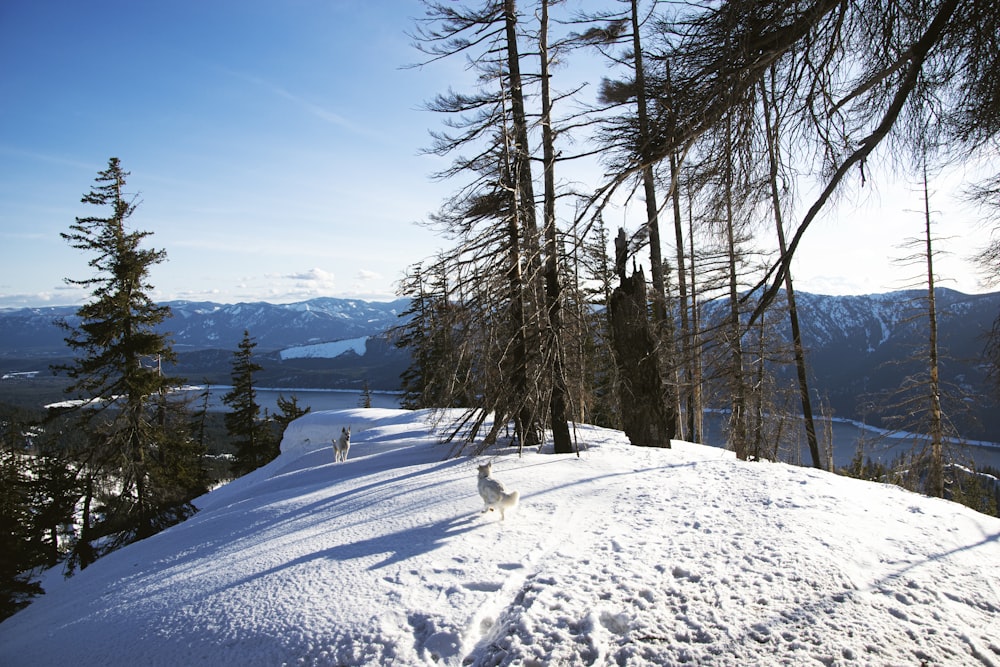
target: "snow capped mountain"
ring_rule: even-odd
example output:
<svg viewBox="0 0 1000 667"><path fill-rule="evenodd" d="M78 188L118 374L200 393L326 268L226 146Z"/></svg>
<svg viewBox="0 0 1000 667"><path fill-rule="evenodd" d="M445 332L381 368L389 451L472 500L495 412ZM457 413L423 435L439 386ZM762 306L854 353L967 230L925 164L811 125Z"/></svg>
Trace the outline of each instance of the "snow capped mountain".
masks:
<svg viewBox="0 0 1000 667"><path fill-rule="evenodd" d="M320 298L304 302L282 305L259 303L227 305L178 302L166 303L175 315L163 327L172 333L177 350L218 347L234 350L246 329L256 341L260 352L284 349L307 344L380 334L399 323L398 315L406 308L407 300L400 300L386 303L344 299Z"/></svg>
<svg viewBox="0 0 1000 667"><path fill-rule="evenodd" d="M177 301L162 304L170 307L173 316L162 325L161 330L169 333L178 352L211 349L236 350L245 330L256 340L258 352L274 351L306 344L381 334L399 323L399 314L405 310L409 301L372 302L350 299L319 298L292 304L246 303L232 304ZM55 324L61 318L72 324L76 322L76 306L28 309L0 310L0 356L17 357L65 354L64 340L66 333Z"/></svg>
<svg viewBox="0 0 1000 667"><path fill-rule="evenodd" d="M257 342L256 352L265 359L265 385L279 387L359 388L365 378L375 389L398 390L399 376L409 363L407 352L393 348L383 333L400 323L399 315L409 306L406 300L383 303L348 299L320 298L293 304L169 302L173 316L162 327L171 334L180 360L175 372L182 377L224 383L228 381L231 357L246 329ZM907 362L927 341L925 294L922 290L858 296L831 296L797 293L799 316L814 388L837 416L862 421L873 396L895 389L907 375L920 369ZM981 361L985 335L1000 311L1000 293L967 295L946 288L936 291L944 380L985 395L988 384ZM47 368L49 361L68 354L63 340L66 333L54 323L61 317L73 322L75 307L0 310L0 373L34 372ZM1000 410L990 403L974 407L974 418L958 425L961 433L975 440L1000 440ZM779 336L790 337L786 313L775 310L766 317ZM718 300L703 304L705 323L725 316L726 302Z"/></svg>
<svg viewBox="0 0 1000 667"><path fill-rule="evenodd" d="M399 314L405 311L409 301L369 302L352 299L318 298L293 304L250 303L228 304L177 301L166 303L173 315L162 327L172 335L177 351L200 349L236 349L245 329L256 339L260 353L319 343L377 335L400 323ZM858 296L831 296L797 293L797 299L806 345L813 350L849 343L852 350L871 354L889 342L913 339L923 324L919 317L923 292L910 291ZM60 319L74 323L76 306L26 309L0 309L0 356L10 357L37 354L57 354L65 351L63 340L65 332L54 323ZM1000 309L1000 293L969 295L941 288L937 293L942 332L957 331L956 339L965 347L989 330ZM710 318L726 306L721 300L705 303L706 316Z"/></svg>
<svg viewBox="0 0 1000 667"><path fill-rule="evenodd" d="M991 665L1000 662L1000 560L1000 520L943 500L927 498L893 487L780 464L740 462L724 450L678 442L669 450L630 447L622 433L579 425L580 456L492 451L493 475L521 495L520 505L504 519L480 511L475 458L446 458L451 446L438 444L435 413L360 409L308 414L288 426L278 460L194 501L201 511L187 521L105 557L68 580L55 571L42 581L47 593L0 625L0 664L12 666L329 665L709 665L721 667L787 665ZM348 462L334 464L330 438L347 424L353 428Z"/></svg>
<svg viewBox="0 0 1000 667"><path fill-rule="evenodd" d="M879 398L899 388L906 378L926 371L929 324L927 318L926 291L915 290L862 296L830 296L796 293L796 301L810 376L810 385L837 416L876 425ZM949 385L975 396L975 402L969 402L970 414L951 414L960 433L971 439L1000 440L1000 413L995 404L982 360L985 339L1000 311L1000 293L967 295L948 289L937 289L936 293L942 380ZM789 343L791 338L787 312L783 309L770 311L766 318L774 333ZM704 304L706 322L722 322L729 306L721 299ZM790 385L794 382L794 368L787 362L783 371ZM753 349L754 342L748 340L745 347Z"/></svg>
<svg viewBox="0 0 1000 667"><path fill-rule="evenodd" d="M796 295L796 300L808 345L814 349L834 345L849 339L855 347L871 353L892 340L911 340L926 335L927 321L926 291L904 291L895 293L857 296L821 296L805 293ZM993 321L1000 312L1000 294L967 295L948 289L939 289L935 292L939 323L943 331L959 334L956 339L965 342L989 330Z"/></svg>

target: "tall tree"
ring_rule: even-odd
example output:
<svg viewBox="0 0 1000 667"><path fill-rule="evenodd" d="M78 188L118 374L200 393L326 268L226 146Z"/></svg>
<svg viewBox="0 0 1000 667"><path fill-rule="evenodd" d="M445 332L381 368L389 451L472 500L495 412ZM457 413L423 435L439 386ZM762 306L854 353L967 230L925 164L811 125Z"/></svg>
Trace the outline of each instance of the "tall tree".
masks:
<svg viewBox="0 0 1000 667"><path fill-rule="evenodd" d="M495 413L494 430L485 437L487 442L512 418L519 443L531 445L540 443L547 411L559 451L571 451L566 416L566 394L560 359L561 303L554 215L546 219L546 246L542 247L538 228L529 121L519 40L522 34L516 0L486 0L472 7L426 0L428 18L417 26L417 47L435 59L464 54L481 75L476 93L438 95L429 108L449 115L448 126L459 132L436 133L432 152L447 156L472 147L474 158L456 157L452 167L438 175L447 178L461 176L472 179L435 217L445 233L457 239L460 244L447 255L448 272L457 275L453 291L463 294L459 307L489 314L472 326L483 327L488 321L492 329L477 339L486 343L475 362L481 372L467 377L489 379L487 384L470 389L480 417L472 419L468 437L473 436L487 413ZM495 351L500 358L489 361L502 377L494 378L484 359ZM546 173L550 175L555 155L551 154ZM551 132L551 114L547 118L545 133ZM553 138L546 134L550 149Z"/></svg>
<svg viewBox="0 0 1000 667"><path fill-rule="evenodd" d="M928 317L928 384L929 418L931 442L930 470L928 482L928 489L931 495L944 498L944 445L945 431L941 400L942 389L940 380L938 322L935 289L934 257L932 231L932 222L926 162L923 173L924 211L924 240L926 264Z"/></svg>
<svg viewBox="0 0 1000 667"><path fill-rule="evenodd" d="M783 262L790 263L791 259L787 252L782 209L782 199L778 183L780 167L780 114L778 101L773 95L769 95L769 88L764 78L760 81L761 103L768 160L768 174L767 178L780 254ZM805 355L790 265L784 268L784 282L799 390L800 401L812 463L815 468L823 469L813 415Z"/></svg>
<svg viewBox="0 0 1000 667"><path fill-rule="evenodd" d="M90 444L85 456L84 474L114 476L118 483L116 497L105 509L106 522L133 531L139 538L152 534L161 499L150 490L150 477L159 447L169 446L170 440L156 414L160 399L182 381L162 374L160 362L175 359L169 340L155 328L171 315L168 307L155 304L150 296L149 270L166 259L166 251L143 248L142 243L152 232L130 231L127 223L137 206L136 196L125 193L127 175L118 158L110 158L107 169L99 173L94 188L81 200L86 204L109 209L105 216L78 217L68 233L60 234L72 247L93 254L89 264L96 274L87 279L66 279L71 284L92 289L92 299L78 310L79 325L63 324L69 333L65 343L80 356L70 365L58 367L74 381L67 390L87 402L78 412L84 429L90 434ZM83 518L86 532L89 517Z"/></svg>
<svg viewBox="0 0 1000 667"><path fill-rule="evenodd" d="M555 172L556 156L552 109L553 104L550 80L549 13L550 0L541 0L541 9L539 39L539 52L541 64L541 74L540 78L542 107L541 116L543 157L545 264L544 270L546 307L548 315L548 328L545 343L545 364L551 378L550 401L550 422L555 453L570 453L573 449L568 425L567 412L568 392L564 370L564 343L562 317L563 298L560 280L559 257L556 222L556 199Z"/></svg>
<svg viewBox="0 0 1000 667"><path fill-rule="evenodd" d="M253 351L257 344L246 329L232 361L232 389L223 396L223 402L233 410L225 414L224 419L227 431L234 440L236 452L232 467L234 475L240 476L258 468L275 458L278 453L276 445L265 421L260 418L261 409L256 399L256 389L254 385L254 374L264 369L253 360Z"/></svg>

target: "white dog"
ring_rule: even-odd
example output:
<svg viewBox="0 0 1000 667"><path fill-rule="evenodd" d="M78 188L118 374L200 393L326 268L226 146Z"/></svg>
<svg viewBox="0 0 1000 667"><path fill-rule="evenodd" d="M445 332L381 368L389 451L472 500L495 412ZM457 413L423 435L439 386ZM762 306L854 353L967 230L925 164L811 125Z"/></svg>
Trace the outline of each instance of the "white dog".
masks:
<svg viewBox="0 0 1000 667"><path fill-rule="evenodd" d="M342 427L342 432L338 439L333 440L335 455L335 462L346 462L350 447L350 425L346 429Z"/></svg>
<svg viewBox="0 0 1000 667"><path fill-rule="evenodd" d="M478 490L485 504L484 513L491 510L496 509L500 512L502 521L504 518L505 510L513 508L518 504L519 494L516 490L508 493L502 483L491 477L491 463L478 466Z"/></svg>

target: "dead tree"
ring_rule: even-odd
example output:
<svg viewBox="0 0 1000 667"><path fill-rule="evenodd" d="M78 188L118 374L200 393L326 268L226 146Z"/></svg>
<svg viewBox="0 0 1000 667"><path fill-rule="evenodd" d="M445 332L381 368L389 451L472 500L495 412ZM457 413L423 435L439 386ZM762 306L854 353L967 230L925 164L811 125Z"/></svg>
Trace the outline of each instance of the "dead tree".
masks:
<svg viewBox="0 0 1000 667"><path fill-rule="evenodd" d="M616 248L616 266L620 284L611 294L610 317L612 338L619 374L619 387L623 429L633 445L669 448L671 439L675 436L677 416L662 379L656 354L657 340L651 325L647 305L647 293L645 276L641 268L633 267L632 276L626 276L627 250L624 230L620 228Z"/></svg>

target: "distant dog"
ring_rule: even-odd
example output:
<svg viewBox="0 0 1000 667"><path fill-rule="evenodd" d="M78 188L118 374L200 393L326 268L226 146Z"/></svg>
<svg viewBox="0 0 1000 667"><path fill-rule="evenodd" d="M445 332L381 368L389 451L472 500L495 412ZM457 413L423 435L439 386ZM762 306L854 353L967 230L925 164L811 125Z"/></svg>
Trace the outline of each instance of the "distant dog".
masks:
<svg viewBox="0 0 1000 667"><path fill-rule="evenodd" d="M333 440L333 442L335 453L335 462L346 462L350 447L350 439L351 435L350 430L350 425L346 429L342 427L342 432L338 439Z"/></svg>
<svg viewBox="0 0 1000 667"><path fill-rule="evenodd" d="M519 500L519 492L515 490L508 493L501 482L491 477L492 465L489 463L478 466L478 490L485 504L484 513L494 509L500 511L502 521L506 510L515 507Z"/></svg>

